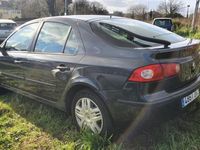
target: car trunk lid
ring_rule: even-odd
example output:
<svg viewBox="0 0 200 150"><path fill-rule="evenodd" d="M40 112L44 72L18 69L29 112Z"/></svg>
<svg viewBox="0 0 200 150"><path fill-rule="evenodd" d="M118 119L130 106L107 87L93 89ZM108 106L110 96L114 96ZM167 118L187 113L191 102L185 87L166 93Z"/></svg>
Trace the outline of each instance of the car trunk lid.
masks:
<svg viewBox="0 0 200 150"><path fill-rule="evenodd" d="M156 59L158 59L160 63L171 63L171 62L180 64L181 72L180 70L179 77L180 83L187 83L195 79L199 76L200 72L200 41L196 40L186 40L186 41L175 44L169 45L171 46L167 49L160 50L158 54L156 54Z"/></svg>

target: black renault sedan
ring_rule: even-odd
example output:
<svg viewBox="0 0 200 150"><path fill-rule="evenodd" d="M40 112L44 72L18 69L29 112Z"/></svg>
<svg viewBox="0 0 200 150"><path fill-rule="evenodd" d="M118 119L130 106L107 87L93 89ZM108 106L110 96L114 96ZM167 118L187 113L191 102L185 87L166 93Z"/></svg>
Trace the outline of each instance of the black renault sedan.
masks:
<svg viewBox="0 0 200 150"><path fill-rule="evenodd" d="M123 122L129 120L134 120L137 116L144 108L149 107L160 106L164 107L168 104L176 105L178 109L184 109L199 96L200 76L200 41L181 37L173 33L147 23L125 18L110 16L82 16L73 16L44 18L31 21L17 28L1 45L0 64L0 86L7 89L24 95L36 100L53 106L70 114L79 128L83 128L87 127L96 133L102 134L108 132L112 132L113 128L117 126L118 122Z"/></svg>

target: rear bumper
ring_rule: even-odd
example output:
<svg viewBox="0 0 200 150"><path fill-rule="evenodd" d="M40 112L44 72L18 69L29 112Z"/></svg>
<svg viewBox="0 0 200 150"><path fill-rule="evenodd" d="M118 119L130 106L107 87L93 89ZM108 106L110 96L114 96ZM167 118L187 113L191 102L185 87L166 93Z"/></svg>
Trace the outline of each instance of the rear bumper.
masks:
<svg viewBox="0 0 200 150"><path fill-rule="evenodd" d="M200 88L200 76L195 82L188 86L182 89L172 93L168 93L164 91L158 92L150 95L146 95L142 97L140 102L133 101L117 98L117 96L113 96L113 94L119 95L120 91L109 93L106 94L111 96L108 96L112 98L112 100L110 101L109 99L108 103L111 115L112 115L114 122L129 121L133 120L142 114L146 113L150 113L149 110L154 111L155 110L159 110L165 108L172 108L176 110L182 110L181 99L189 95L195 91L196 90ZM115 101L113 98L116 98ZM148 110L147 112L144 111Z"/></svg>
<svg viewBox="0 0 200 150"><path fill-rule="evenodd" d="M196 90L200 88L200 76L194 83L186 87L175 92L169 93L168 93L165 91L158 92L150 95L146 95L142 98L143 100L143 102L139 102L129 101L118 99L117 101L120 103L122 103L130 105L143 105L141 106L147 105L151 106L152 105L164 105L169 103L173 103L175 101L179 101L186 96L190 95L192 93Z"/></svg>

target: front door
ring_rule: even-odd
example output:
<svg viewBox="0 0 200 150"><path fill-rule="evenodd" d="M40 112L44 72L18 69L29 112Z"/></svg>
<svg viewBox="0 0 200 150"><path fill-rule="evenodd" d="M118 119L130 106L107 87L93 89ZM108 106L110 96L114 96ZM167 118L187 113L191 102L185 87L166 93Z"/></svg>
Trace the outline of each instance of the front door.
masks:
<svg viewBox="0 0 200 150"><path fill-rule="evenodd" d="M0 58L0 82L3 86L11 88L16 88L22 90L24 89L24 71L26 67L25 66L27 61L26 57L27 53L30 49L30 47L32 43L33 37L34 37L39 24L39 23L35 22L37 23L33 23L24 26L15 32L2 46L3 46L3 50L1 51Z"/></svg>

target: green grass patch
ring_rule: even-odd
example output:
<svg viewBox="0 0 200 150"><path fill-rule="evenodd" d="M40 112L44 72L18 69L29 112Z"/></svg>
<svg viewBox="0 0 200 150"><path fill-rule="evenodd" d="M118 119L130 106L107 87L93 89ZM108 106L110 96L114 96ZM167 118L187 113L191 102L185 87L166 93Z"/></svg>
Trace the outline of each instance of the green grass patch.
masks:
<svg viewBox="0 0 200 150"><path fill-rule="evenodd" d="M0 149L4 150L11 149L9 150L17 149L15 150L22 149L30 150L33 149L53 149L60 150L64 149L69 150L83 149L81 150L98 149L119 149L120 146L116 146L111 143L109 139L90 133L92 132L84 131L80 133L77 131L72 123L71 118L66 117L65 113L50 107L37 102L31 100L25 97L17 95L10 94L8 95L0 97Z"/></svg>
<svg viewBox="0 0 200 150"><path fill-rule="evenodd" d="M184 26L179 28L174 32L184 37L192 38L196 39L200 39L200 29L198 29L194 32L192 32L190 27L188 27Z"/></svg>
<svg viewBox="0 0 200 150"><path fill-rule="evenodd" d="M133 149L158 149L169 150L192 149L196 150L200 149L200 139L199 135L200 131L200 103L198 102L192 107L190 107L180 115L167 121L161 122L159 124L141 132L139 136L135 138L127 145L123 143L115 144L111 143L111 139L93 134L91 132L87 131L78 132L75 128L70 118L66 117L65 113L50 107L21 96L13 94L8 94L8 95L0 97L0 149L6 150L21 149L25 149L30 150L34 149L71 150L112 150Z"/></svg>

